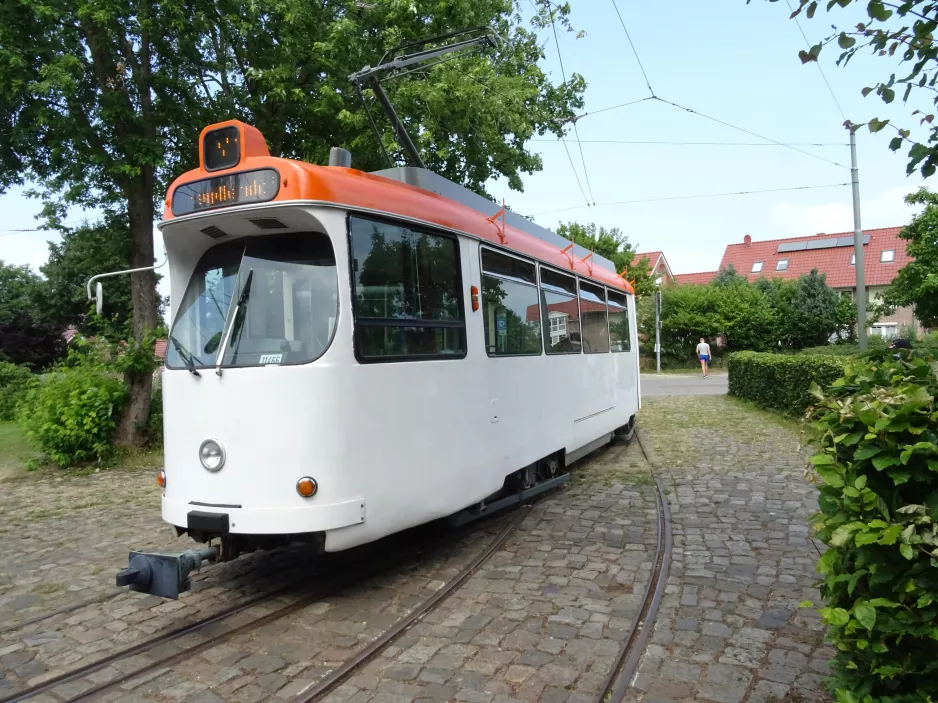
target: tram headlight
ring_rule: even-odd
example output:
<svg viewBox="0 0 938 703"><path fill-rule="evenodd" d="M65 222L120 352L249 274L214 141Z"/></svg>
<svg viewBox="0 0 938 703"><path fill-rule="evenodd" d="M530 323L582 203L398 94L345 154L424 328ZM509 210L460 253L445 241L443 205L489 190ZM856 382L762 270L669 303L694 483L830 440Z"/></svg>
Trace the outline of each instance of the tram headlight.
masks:
<svg viewBox="0 0 938 703"><path fill-rule="evenodd" d="M210 471L215 472L221 469L224 464L226 458L224 449L220 442L213 439L207 439L201 445L199 451L199 458L204 468Z"/></svg>

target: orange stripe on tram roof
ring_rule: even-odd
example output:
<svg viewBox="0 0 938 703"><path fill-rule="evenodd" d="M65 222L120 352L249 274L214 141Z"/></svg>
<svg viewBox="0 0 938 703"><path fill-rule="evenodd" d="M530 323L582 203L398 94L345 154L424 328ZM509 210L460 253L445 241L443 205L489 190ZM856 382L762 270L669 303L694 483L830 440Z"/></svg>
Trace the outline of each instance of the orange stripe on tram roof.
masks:
<svg viewBox="0 0 938 703"><path fill-rule="evenodd" d="M164 221L175 219L171 210L172 195L177 187L194 181L262 168L274 168L280 172L280 189L273 201L306 200L332 203L354 209L368 209L418 220L468 234L491 243L531 257L564 271L573 272L619 290L634 293L633 287L614 272L594 265L591 274L589 264L564 254L560 248L510 225L505 226L506 243L502 245L498 236L503 224L500 218L493 222L481 212L433 192L350 168L318 166L303 162L269 156L259 130L239 122L231 121L206 127L202 133L230 125L242 127L242 157L239 164L231 169L210 172L205 170L200 158L200 167L178 177L170 186L164 206Z"/></svg>

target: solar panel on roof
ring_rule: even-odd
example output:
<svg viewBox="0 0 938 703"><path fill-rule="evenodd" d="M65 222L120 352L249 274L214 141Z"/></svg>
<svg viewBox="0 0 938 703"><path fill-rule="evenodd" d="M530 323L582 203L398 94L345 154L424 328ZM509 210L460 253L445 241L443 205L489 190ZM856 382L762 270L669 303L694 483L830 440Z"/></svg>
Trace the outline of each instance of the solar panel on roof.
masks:
<svg viewBox="0 0 938 703"><path fill-rule="evenodd" d="M800 251L806 249L807 244L804 240L799 242L784 242L779 244L777 249L777 253L789 252L794 251Z"/></svg>
<svg viewBox="0 0 938 703"><path fill-rule="evenodd" d="M853 237L841 237L839 238L816 239L794 242L783 242L778 245L777 249L777 253L834 248L854 246L854 241ZM863 244L868 244L870 240L870 235L864 235L863 240Z"/></svg>

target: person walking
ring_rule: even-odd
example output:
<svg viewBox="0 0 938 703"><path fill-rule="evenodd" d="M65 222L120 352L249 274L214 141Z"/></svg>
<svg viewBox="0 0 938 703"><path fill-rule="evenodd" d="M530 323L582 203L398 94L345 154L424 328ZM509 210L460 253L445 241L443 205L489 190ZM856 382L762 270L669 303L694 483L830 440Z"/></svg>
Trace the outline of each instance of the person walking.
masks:
<svg viewBox="0 0 938 703"><path fill-rule="evenodd" d="M711 357L709 344L706 342L704 337L700 337L700 343L697 345L696 350L701 366L704 378L708 377L708 365Z"/></svg>

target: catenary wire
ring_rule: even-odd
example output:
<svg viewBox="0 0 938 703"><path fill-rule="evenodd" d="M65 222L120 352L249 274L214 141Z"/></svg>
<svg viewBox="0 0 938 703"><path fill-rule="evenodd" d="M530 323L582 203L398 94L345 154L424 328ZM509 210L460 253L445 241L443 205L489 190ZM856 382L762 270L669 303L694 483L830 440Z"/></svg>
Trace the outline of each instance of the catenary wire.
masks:
<svg viewBox="0 0 938 703"><path fill-rule="evenodd" d="M564 83L566 83L566 79L559 39L554 18L553 10L550 6L549 0L547 0L547 5L551 22L552 29L558 54L558 58ZM579 149L586 182L590 197L587 201L587 205L595 202L590 183L584 155L577 128L576 121L573 124L575 136ZM576 175L576 170L571 157L570 162ZM581 191L583 191L577 174L577 181ZM564 142L565 148L570 158L569 150ZM586 196L584 192L584 200Z"/></svg>
<svg viewBox="0 0 938 703"><path fill-rule="evenodd" d="M684 111L701 117L708 120L772 143L778 146L784 147L805 155L843 168L848 168L840 163L783 143L752 131L727 122L671 101L666 100L657 96L653 99Z"/></svg>
<svg viewBox="0 0 938 703"><path fill-rule="evenodd" d="M785 143L749 142L710 142L651 140L625 140L603 139L585 139L582 143L603 144L653 145L700 146L725 146L786 147L798 146L815 147L836 147L841 148L850 145L846 143ZM556 143L558 139L534 138L529 141Z"/></svg>
<svg viewBox="0 0 938 703"><path fill-rule="evenodd" d="M669 201L693 199L700 199L770 193L807 190L840 187L851 185L849 182L842 183L801 186L743 191L675 196L626 200L597 203L597 207ZM584 206L571 206L564 208L556 209L534 213L531 217L580 209Z"/></svg>
<svg viewBox="0 0 938 703"><path fill-rule="evenodd" d="M845 114L825 74L821 65L818 61L814 61L827 88L842 118L847 121ZM801 25L797 15L795 15L790 0L785 0L788 7L792 14L797 26L805 42L806 47L810 52L811 45Z"/></svg>
<svg viewBox="0 0 938 703"><path fill-rule="evenodd" d="M646 86L653 99L655 96L655 92L651 86L646 72L633 42L631 38L615 0L611 0L621 25L624 31L640 69L646 82Z"/></svg>

